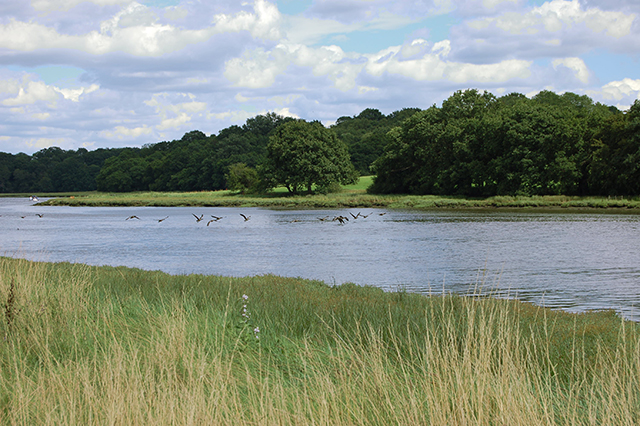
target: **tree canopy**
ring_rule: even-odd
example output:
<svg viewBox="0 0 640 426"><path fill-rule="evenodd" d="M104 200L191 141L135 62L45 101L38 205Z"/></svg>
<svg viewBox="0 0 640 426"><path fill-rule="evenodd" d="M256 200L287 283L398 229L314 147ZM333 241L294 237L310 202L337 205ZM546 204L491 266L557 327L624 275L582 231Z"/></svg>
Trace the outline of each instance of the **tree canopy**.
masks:
<svg viewBox="0 0 640 426"><path fill-rule="evenodd" d="M66 151L54 146L30 155L0 153L0 192L125 191L147 190L160 191L195 191L233 188L240 191L266 189L282 183L293 193L313 189L327 190L331 185L353 181L354 169L362 175L376 174L370 192L479 196L528 194L605 195L640 195L640 100L626 112L594 102L586 95L543 91L531 98L518 93L497 97L487 92L472 89L457 92L437 106L426 109L406 108L386 115L376 109L368 108L353 116L341 116L329 130L316 121L311 123L270 113L249 118L244 125L225 128L215 136L196 130L186 133L181 139L147 144L140 148L128 148Z"/></svg>
<svg viewBox="0 0 640 426"><path fill-rule="evenodd" d="M267 160L265 164L264 172L273 186L283 185L292 193L297 193L305 188L309 194L315 186L321 189L329 188L331 184L350 184L356 181L357 174L350 160L346 146L337 137L335 133L318 122L309 123L302 120L297 120L282 125L276 129L270 138L267 147Z"/></svg>
<svg viewBox="0 0 640 426"><path fill-rule="evenodd" d="M640 141L638 137L636 112L640 107L638 100L628 113L622 114L617 109L594 103L590 98L570 93L559 95L552 92L542 92L531 99L514 93L498 99L492 94L475 90L457 91L439 107L434 106L414 115L388 134L392 140L372 166L376 174L370 192L481 196L504 195L545 195L549 194L588 195L640 194L639 164L640 156Z"/></svg>

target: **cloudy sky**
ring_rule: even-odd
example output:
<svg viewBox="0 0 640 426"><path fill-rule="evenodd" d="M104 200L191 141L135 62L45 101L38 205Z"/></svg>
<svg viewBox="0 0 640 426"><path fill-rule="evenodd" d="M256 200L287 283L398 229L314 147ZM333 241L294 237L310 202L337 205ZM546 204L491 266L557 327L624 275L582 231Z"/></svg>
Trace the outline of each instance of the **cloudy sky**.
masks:
<svg viewBox="0 0 640 426"><path fill-rule="evenodd" d="M214 135L233 124L242 125L247 118L268 112L331 123L341 116L354 116L366 108L376 108L386 114L407 107L425 108L440 103L458 89L485 89L499 96L515 91L531 96L542 90L586 94L595 100L625 110L640 96L640 0L259 0L242 2L235 0L0 0L0 152L31 153L52 145L66 149L135 146L179 138L191 129Z"/></svg>

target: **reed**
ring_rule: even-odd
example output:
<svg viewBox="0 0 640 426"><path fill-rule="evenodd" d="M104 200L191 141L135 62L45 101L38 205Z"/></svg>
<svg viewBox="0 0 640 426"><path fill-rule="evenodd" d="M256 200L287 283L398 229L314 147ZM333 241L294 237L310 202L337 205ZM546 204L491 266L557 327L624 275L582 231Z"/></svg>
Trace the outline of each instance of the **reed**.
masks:
<svg viewBox="0 0 640 426"><path fill-rule="evenodd" d="M13 321L0 323L0 424L283 424L584 425L640 425L640 332L638 324L622 320L611 312L572 314L514 301L476 295L425 296L346 284L332 287L321 282L271 276L236 278L195 275L174 276L152 271L62 263L55 264L0 257L0 300L13 299Z"/></svg>

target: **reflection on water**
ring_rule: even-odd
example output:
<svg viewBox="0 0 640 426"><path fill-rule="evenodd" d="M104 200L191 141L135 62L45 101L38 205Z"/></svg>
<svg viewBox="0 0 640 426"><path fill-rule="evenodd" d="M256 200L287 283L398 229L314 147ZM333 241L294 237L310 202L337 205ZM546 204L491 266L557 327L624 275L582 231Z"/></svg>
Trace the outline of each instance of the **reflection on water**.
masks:
<svg viewBox="0 0 640 426"><path fill-rule="evenodd" d="M178 274L194 273L239 276L270 274L317 279L330 283L350 282L374 285L390 291L400 288L421 293L440 293L444 291L467 293L477 288L505 297L514 297L551 307L559 307L573 311L592 309L615 309L628 318L640 319L640 216L628 214L564 214L512 212L444 212L388 211L373 209L352 209L350 213L366 215L353 219L348 210L321 210L284 211L249 208L210 208L114 207L110 208L38 207L27 199L0 199L0 254L37 260L82 262L94 265L123 265ZM351 219L343 225L323 218L344 215ZM223 218L207 225L212 215ZM252 217L245 222L240 213ZM205 215L200 223L194 215ZM133 214L141 219L125 220Z"/></svg>

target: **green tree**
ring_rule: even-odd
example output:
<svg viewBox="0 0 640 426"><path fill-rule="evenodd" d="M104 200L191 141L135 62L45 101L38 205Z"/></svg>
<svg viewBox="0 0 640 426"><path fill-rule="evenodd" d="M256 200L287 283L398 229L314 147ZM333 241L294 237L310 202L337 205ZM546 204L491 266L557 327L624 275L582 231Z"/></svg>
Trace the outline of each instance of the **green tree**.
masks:
<svg viewBox="0 0 640 426"><path fill-rule="evenodd" d="M292 193L296 193L306 188L307 192L312 192L313 186L322 189L328 188L333 184L348 184L355 183L357 174L352 164L345 144L340 141L332 130L326 128L319 122L308 123L302 120L296 120L284 124L277 128L269 139L267 147L267 159L264 170L272 186L283 185Z"/></svg>
<svg viewBox="0 0 640 426"><path fill-rule="evenodd" d="M248 166L244 163L236 163L229 166L229 171L225 176L228 189L241 192L242 193L254 191L258 182L258 174L256 170Z"/></svg>

